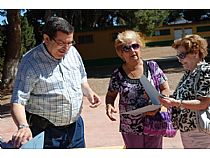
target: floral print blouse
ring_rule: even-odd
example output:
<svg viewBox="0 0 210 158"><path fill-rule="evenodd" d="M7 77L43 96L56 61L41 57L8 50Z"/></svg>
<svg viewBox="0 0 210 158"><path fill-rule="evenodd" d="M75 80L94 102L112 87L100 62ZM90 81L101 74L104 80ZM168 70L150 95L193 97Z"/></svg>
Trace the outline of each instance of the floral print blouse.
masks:
<svg viewBox="0 0 210 158"><path fill-rule="evenodd" d="M137 135L141 135L143 131L144 115L141 114L136 116L128 114L123 114L121 113L125 112L139 108L151 104L149 100L144 96L145 91L139 79L130 79L126 74L121 65L121 67L115 69L111 76L109 85L108 90L111 91L115 91L119 93L119 101L120 123L120 132L127 133L129 133ZM147 61L148 71L147 69L148 78L152 85L154 85L159 91L159 86L167 80L166 76L155 61Z"/></svg>
<svg viewBox="0 0 210 158"><path fill-rule="evenodd" d="M198 64L198 65L196 69L195 68L193 72L186 71L180 81L173 95L175 99L190 100L194 99L197 97L201 96L206 97L210 97L210 65L204 61L203 61ZM179 108L173 107L172 110L172 120L175 128L180 129L181 132L185 132L190 131L196 128L197 128L196 115L196 114L195 110L192 110L183 108ZM198 73L200 70L200 75L198 81L196 85L197 92L195 92L194 84Z"/></svg>

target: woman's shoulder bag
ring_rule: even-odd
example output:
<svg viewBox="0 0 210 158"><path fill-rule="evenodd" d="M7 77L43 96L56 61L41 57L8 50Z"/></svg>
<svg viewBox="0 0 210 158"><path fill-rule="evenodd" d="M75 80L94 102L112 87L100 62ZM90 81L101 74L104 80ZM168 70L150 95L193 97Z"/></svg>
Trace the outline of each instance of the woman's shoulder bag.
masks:
<svg viewBox="0 0 210 158"><path fill-rule="evenodd" d="M154 136L155 136L174 137L176 134L176 129L174 129L173 124L171 120L171 115L170 111L172 110L168 110L167 112L163 112L161 111L156 113L155 116L146 116L145 119L144 124L144 128L143 133L147 135ZM154 73L151 67L150 68L150 64L145 61L144 62L144 66L145 76L148 77L148 71L150 71L151 75L154 75ZM155 85L156 89L158 88L159 91L159 85ZM156 79L157 78L153 76L152 79ZM154 81L155 84L160 83L155 81Z"/></svg>

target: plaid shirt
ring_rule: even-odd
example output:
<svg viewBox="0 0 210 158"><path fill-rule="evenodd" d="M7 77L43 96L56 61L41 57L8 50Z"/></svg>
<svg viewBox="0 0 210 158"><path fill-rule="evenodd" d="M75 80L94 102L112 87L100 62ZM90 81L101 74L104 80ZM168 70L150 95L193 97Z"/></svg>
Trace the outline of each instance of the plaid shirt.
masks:
<svg viewBox="0 0 210 158"><path fill-rule="evenodd" d="M83 63L81 58L78 52L75 47L71 46L68 52L62 59L58 60L52 57L48 52L45 47L43 43L36 47L25 54L19 66L16 78L12 96L11 101L13 103L18 103L24 105L27 111L36 114L45 118L57 126L67 125L71 123L76 121L79 116L81 112L83 96L81 85L82 83L87 81L87 77Z"/></svg>

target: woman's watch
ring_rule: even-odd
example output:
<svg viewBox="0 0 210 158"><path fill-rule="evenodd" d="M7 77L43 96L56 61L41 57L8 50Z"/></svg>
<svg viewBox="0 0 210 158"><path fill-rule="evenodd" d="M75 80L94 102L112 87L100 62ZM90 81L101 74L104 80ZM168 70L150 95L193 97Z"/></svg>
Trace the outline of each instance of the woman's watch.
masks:
<svg viewBox="0 0 210 158"><path fill-rule="evenodd" d="M20 124L18 127L18 130L24 128L29 128L29 125Z"/></svg>

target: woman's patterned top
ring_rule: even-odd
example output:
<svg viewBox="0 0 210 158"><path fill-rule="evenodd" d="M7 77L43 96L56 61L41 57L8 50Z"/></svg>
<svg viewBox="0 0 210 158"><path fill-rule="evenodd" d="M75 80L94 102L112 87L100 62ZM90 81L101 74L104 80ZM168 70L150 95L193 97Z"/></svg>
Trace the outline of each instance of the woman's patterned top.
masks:
<svg viewBox="0 0 210 158"><path fill-rule="evenodd" d="M193 72L186 71L180 81L173 95L175 99L190 100L192 100L200 96L206 97L210 97L210 65L204 61L199 63L196 69L195 68ZM173 107L172 110L172 119L174 126L176 129L180 129L181 132L185 132L190 131L196 128L197 128L196 115L196 114L195 110L193 110L182 108L177 108ZM196 78L196 77L199 71L200 71L200 75L198 81L196 85L197 92L196 93L194 89L194 85Z"/></svg>
<svg viewBox="0 0 210 158"><path fill-rule="evenodd" d="M120 131L124 133L131 133L137 135L141 135L143 131L143 129L144 115L141 114L136 116L128 114L121 114L121 113L136 109L151 104L150 100L145 96L145 91L139 79L130 79L126 74L122 68L122 66L116 69L115 69L111 76L108 90L111 91L115 91L119 93L119 100L120 122ZM165 82L167 79L165 75L156 62L152 61L147 61L148 68L147 72L149 81L150 81L153 86L157 87L158 91L159 89L159 85Z"/></svg>

